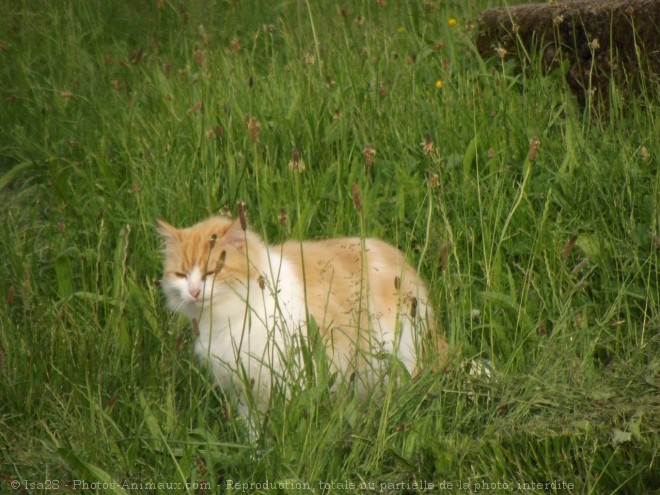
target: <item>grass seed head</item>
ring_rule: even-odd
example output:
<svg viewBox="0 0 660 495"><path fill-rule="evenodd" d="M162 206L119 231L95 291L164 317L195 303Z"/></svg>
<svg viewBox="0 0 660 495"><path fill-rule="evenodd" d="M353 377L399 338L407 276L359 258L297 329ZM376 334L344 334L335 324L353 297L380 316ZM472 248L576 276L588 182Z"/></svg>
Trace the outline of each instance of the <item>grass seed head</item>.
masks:
<svg viewBox="0 0 660 495"><path fill-rule="evenodd" d="M429 0L424 0L423 3L424 8L429 12L432 12L438 8L438 4Z"/></svg>
<svg viewBox="0 0 660 495"><path fill-rule="evenodd" d="M449 244L445 244L441 247L440 252L440 262L443 272L446 272L448 268L449 252Z"/></svg>
<svg viewBox="0 0 660 495"><path fill-rule="evenodd" d="M428 175L427 180L428 186L432 189L438 189L441 185L441 180L439 175L437 172L433 172Z"/></svg>
<svg viewBox="0 0 660 495"><path fill-rule="evenodd" d="M578 234L573 234L565 244L562 250L562 252L561 257L563 261L567 260L571 253L575 245L578 238Z"/></svg>
<svg viewBox="0 0 660 495"><path fill-rule="evenodd" d="M245 207L245 203L241 201L240 200L237 204L238 215L242 231L246 231L247 229L247 212Z"/></svg>
<svg viewBox="0 0 660 495"><path fill-rule="evenodd" d="M362 151L365 161L365 165L368 170L372 165L373 167L374 159L374 158L376 154L376 150L372 148L373 147L369 144L368 143Z"/></svg>
<svg viewBox="0 0 660 495"><path fill-rule="evenodd" d="M541 337L544 337L548 335L548 330L546 324L543 322L541 322L538 327L537 330L537 335Z"/></svg>
<svg viewBox="0 0 660 495"><path fill-rule="evenodd" d="M250 133L251 140L254 142L258 141L260 133L261 127L260 123L256 117L246 114L244 117L244 123L247 129Z"/></svg>
<svg viewBox="0 0 660 495"><path fill-rule="evenodd" d="M576 276L578 276L589 264L589 259L588 257L584 257L571 271L571 275Z"/></svg>
<svg viewBox="0 0 660 495"><path fill-rule="evenodd" d="M205 66L205 51L203 50L197 50L195 53L195 57L196 65L201 68Z"/></svg>
<svg viewBox="0 0 660 495"><path fill-rule="evenodd" d="M130 59L131 64L136 65L142 60L144 54L144 50L141 48L139 48L134 50L131 54Z"/></svg>
<svg viewBox="0 0 660 495"><path fill-rule="evenodd" d="M285 226L288 222L288 216L285 208L281 208L278 217L278 221L280 225Z"/></svg>
<svg viewBox="0 0 660 495"><path fill-rule="evenodd" d="M529 162L535 162L537 158L540 144L539 140L533 137L530 141L530 146L527 158Z"/></svg>
<svg viewBox="0 0 660 495"><path fill-rule="evenodd" d="M431 134L427 132L424 137L424 141L421 143L423 150L424 153L428 155L434 153L434 145Z"/></svg>
<svg viewBox="0 0 660 495"><path fill-rule="evenodd" d="M216 261L215 273L220 273L222 270L224 266L226 258L226 251L222 250L220 254L217 263Z"/></svg>
<svg viewBox="0 0 660 495"><path fill-rule="evenodd" d="M352 193L353 202L356 209L359 213L361 210L362 205L361 202L361 195L360 197L361 192L359 186L355 183L353 183L351 187Z"/></svg>
<svg viewBox="0 0 660 495"><path fill-rule="evenodd" d="M208 470L208 469L204 461L201 457L197 457L196 456L195 461L197 468L197 470L203 475L207 474Z"/></svg>
<svg viewBox="0 0 660 495"><path fill-rule="evenodd" d="M195 104L187 110L187 114L188 116L192 116L195 113L202 108L202 103L198 101L199 102L195 102Z"/></svg>
<svg viewBox="0 0 660 495"><path fill-rule="evenodd" d="M659 236L655 234L650 230L648 230L648 233L655 247L660 249L660 236Z"/></svg>
<svg viewBox="0 0 660 495"><path fill-rule="evenodd" d="M411 301L410 312L410 316L413 320L417 315L417 310L418 302L416 297L411 297L410 303Z"/></svg>
<svg viewBox="0 0 660 495"><path fill-rule="evenodd" d="M300 151L294 147L292 151L292 155L289 164L289 169L294 172L299 174L303 172L306 167L304 162L301 157Z"/></svg>

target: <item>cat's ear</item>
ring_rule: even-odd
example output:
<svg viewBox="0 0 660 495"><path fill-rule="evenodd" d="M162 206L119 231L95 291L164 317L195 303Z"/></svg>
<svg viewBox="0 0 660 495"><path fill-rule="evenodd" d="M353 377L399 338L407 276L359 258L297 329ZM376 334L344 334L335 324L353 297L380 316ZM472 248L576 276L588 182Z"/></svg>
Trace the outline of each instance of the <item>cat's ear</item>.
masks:
<svg viewBox="0 0 660 495"><path fill-rule="evenodd" d="M161 219L157 219L156 221L159 232L163 238L167 241L175 241L179 240L180 236L180 231L173 226L167 222Z"/></svg>
<svg viewBox="0 0 660 495"><path fill-rule="evenodd" d="M243 230L240 221L236 220L229 228L224 236L225 241L228 243L240 250L241 250L245 247L246 239L246 231Z"/></svg>

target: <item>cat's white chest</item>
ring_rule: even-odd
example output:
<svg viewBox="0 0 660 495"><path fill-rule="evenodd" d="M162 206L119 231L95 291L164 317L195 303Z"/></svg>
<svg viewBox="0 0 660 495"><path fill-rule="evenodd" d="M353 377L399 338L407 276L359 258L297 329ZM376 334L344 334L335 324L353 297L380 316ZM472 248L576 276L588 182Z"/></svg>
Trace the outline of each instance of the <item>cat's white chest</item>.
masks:
<svg viewBox="0 0 660 495"><path fill-rule="evenodd" d="M305 317L304 292L302 286L289 262L276 255L269 255L269 266L262 268L260 277L223 291L202 313L198 324L199 336L195 344L195 351L199 357L210 365L216 379L221 387L231 386L235 388L245 386L245 377L259 402L267 399L274 378L281 377L283 368L291 365L290 360L294 360L299 348L300 339L305 335Z"/></svg>

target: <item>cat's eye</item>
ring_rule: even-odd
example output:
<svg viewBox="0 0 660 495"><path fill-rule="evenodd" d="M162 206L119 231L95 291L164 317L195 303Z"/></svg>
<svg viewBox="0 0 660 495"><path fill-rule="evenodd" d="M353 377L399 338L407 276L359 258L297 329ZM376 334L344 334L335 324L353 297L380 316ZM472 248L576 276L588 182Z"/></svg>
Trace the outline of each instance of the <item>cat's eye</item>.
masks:
<svg viewBox="0 0 660 495"><path fill-rule="evenodd" d="M213 276L216 274L216 271L212 270L214 271L207 271L205 275L206 277Z"/></svg>
<svg viewBox="0 0 660 495"><path fill-rule="evenodd" d="M175 272L175 276L179 278L187 278L187 274L186 274L182 272Z"/></svg>

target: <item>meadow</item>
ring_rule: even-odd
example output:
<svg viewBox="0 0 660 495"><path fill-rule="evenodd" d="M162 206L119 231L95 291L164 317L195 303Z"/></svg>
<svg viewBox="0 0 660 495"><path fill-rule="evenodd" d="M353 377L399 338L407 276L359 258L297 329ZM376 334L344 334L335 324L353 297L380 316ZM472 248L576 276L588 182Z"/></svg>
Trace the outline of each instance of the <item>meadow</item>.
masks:
<svg viewBox="0 0 660 495"><path fill-rule="evenodd" d="M533 52L522 73L513 62L481 59L474 48L474 21L481 10L501 3L494 0L376 1L255 0L42 2L23 0L4 3L0 41L0 493L559 493L657 493L660 415L660 109L652 97L656 87L631 98L613 86L607 115L598 117L578 105L559 72L544 75ZM286 401L276 394L259 441L250 443L244 423L198 365L190 348L194 330L166 309L158 284L162 262L156 217L184 226L224 210L235 215L237 202L245 202L251 227L271 243L346 235L379 237L401 248L429 284L440 330L453 349L445 364L430 363L417 375L363 403L345 390L329 393L330 378L319 374ZM464 366L472 359L490 359L495 370L490 380Z"/></svg>

